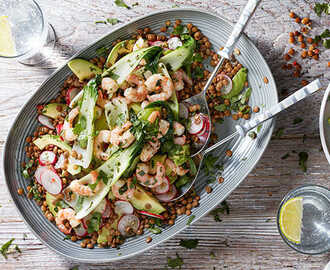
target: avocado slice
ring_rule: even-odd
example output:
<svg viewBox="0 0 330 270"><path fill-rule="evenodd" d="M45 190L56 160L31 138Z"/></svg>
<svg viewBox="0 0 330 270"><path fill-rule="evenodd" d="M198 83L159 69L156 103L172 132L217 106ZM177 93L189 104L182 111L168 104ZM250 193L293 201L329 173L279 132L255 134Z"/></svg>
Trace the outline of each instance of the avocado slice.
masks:
<svg viewBox="0 0 330 270"><path fill-rule="evenodd" d="M119 55L121 54L130 53L133 49L133 48L135 41L133 40L125 40L116 44L112 49L108 56L106 61L105 66L108 67L112 66L116 62Z"/></svg>
<svg viewBox="0 0 330 270"><path fill-rule="evenodd" d="M138 103L133 103L129 105L129 109L131 109L136 113L134 114L138 114L142 109L141 105Z"/></svg>
<svg viewBox="0 0 330 270"><path fill-rule="evenodd" d="M58 206L55 206L54 202L56 202L54 201L58 199L57 198L49 193L47 191L46 196L46 202L51 213L55 216L57 215L57 211L59 210L62 208ZM55 209L56 208L58 209L56 212Z"/></svg>
<svg viewBox="0 0 330 270"><path fill-rule="evenodd" d="M95 75L100 74L102 73L102 69L101 69L97 66L84 59L78 58L71 60L68 63L68 65L71 70L79 79L81 81L92 78Z"/></svg>
<svg viewBox="0 0 330 270"><path fill-rule="evenodd" d="M232 88L230 92L222 96L224 97L222 98L229 99L240 94L242 91L244 87L245 83L247 79L247 72L248 72L247 68L244 68L244 67L240 69L233 78L232 81Z"/></svg>
<svg viewBox="0 0 330 270"><path fill-rule="evenodd" d="M34 141L33 142L39 149L43 150L46 146L51 144L56 146L62 149L62 150L69 151L67 152L71 153L72 149L70 145L60 139L60 136L56 135L52 135L46 134L47 135L43 135Z"/></svg>
<svg viewBox="0 0 330 270"><path fill-rule="evenodd" d="M141 186L137 184L132 198L130 199L129 200L136 209L145 211L156 214L160 214L166 210L160 203L156 198L146 192Z"/></svg>
<svg viewBox="0 0 330 270"><path fill-rule="evenodd" d="M43 108L42 113L44 115L53 119L55 119L59 117L63 111L65 111L68 107L67 105L59 103L49 103Z"/></svg>
<svg viewBox="0 0 330 270"><path fill-rule="evenodd" d="M95 121L94 125L95 131L101 131L99 130L109 129L105 114L102 114L100 118Z"/></svg>

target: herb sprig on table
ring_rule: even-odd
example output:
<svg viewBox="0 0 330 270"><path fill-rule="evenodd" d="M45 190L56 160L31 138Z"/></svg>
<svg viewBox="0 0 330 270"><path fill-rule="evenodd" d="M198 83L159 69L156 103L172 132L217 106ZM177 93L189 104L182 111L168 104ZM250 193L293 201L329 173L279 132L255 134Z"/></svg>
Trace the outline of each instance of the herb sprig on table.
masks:
<svg viewBox="0 0 330 270"><path fill-rule="evenodd" d="M215 218L213 219L217 222L221 222L222 220L220 218L220 214L222 214L226 213L228 216L230 212L230 209L228 203L226 201L222 201L224 202L221 202L221 206L211 211L210 214Z"/></svg>

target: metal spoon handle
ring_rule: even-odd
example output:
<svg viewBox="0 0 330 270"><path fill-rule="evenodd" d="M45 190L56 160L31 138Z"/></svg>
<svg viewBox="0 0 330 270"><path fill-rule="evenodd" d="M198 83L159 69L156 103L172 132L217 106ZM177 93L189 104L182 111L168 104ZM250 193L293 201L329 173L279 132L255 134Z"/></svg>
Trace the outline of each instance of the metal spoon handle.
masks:
<svg viewBox="0 0 330 270"><path fill-rule="evenodd" d="M240 16L239 19L235 25L233 30L226 43L224 48L218 53L224 58L230 59L229 58L231 54L234 49L235 45L239 39L246 26L247 25L249 20L252 16L261 0L249 0L243 11Z"/></svg>
<svg viewBox="0 0 330 270"><path fill-rule="evenodd" d="M255 117L249 121L242 125L237 125L236 128L240 136L245 136L246 133L252 129L258 126L265 121L272 118L280 112L288 108L296 103L312 94L321 88L321 82L317 79L302 88L286 98L263 113Z"/></svg>

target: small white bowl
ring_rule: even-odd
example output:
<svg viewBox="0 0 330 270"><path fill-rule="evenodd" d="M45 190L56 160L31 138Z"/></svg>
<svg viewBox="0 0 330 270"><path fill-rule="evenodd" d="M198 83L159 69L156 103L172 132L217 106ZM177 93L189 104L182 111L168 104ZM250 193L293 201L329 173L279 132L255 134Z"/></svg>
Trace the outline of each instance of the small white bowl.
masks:
<svg viewBox="0 0 330 270"><path fill-rule="evenodd" d="M328 122L328 118L330 118L330 84L329 84L323 98L320 111L319 126L320 132L320 136L323 150L330 165L330 156L329 152L330 148L330 125Z"/></svg>

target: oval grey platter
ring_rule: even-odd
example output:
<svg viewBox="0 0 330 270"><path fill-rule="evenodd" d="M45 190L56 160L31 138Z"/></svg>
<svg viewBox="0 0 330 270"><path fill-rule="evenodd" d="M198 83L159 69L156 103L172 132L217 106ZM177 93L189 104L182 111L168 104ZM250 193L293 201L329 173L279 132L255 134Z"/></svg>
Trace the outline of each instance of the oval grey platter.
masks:
<svg viewBox="0 0 330 270"><path fill-rule="evenodd" d="M168 239L186 228L189 216L181 216L177 219L174 226L164 229L161 234L153 235L147 232L142 236L130 238L121 246L120 250L109 248L82 249L79 242L63 241L65 235L58 230L55 225L47 220L35 202L17 194L17 189L21 187L27 192L26 187L29 181L22 177L20 163L25 160L24 150L26 137L31 134L37 125L36 106L41 103L45 103L56 96L64 81L72 73L66 65L55 71L40 87L22 108L9 132L6 143L3 160L4 173L9 192L20 214L27 225L40 241L61 255L80 262L101 263L121 260L141 253ZM215 183L211 185L213 189L212 194L207 194L204 187L207 183L207 177L201 175L197 181L196 190L201 197L200 206L192 210L193 219L192 224L205 215L227 197L247 176L257 163L268 145L273 130L274 120L268 120L259 130L257 139L253 140L248 137L239 140L235 140L215 150L213 154L219 157L218 162L224 164L223 176L225 180L222 184ZM179 8L152 13L119 27L72 57L91 58L96 56L95 51L98 47L106 46L110 47L113 41L120 39L128 39L138 28L149 27L157 33L166 20L180 19L185 23L193 23L207 36L213 45L217 49L223 46L232 29L232 25L225 19L207 11L187 8ZM258 105L263 110L270 107L278 102L277 89L269 67L258 50L244 34L236 46L242 53L236 57L242 65L248 68L248 76L249 84L253 89L249 104L251 106ZM217 127L217 132L222 139L234 131L235 122L228 118L221 126ZM225 150L230 148L234 152L231 158L225 157ZM145 240L148 235L152 236L152 242L147 244ZM268 77L268 85L263 82L263 77Z"/></svg>

